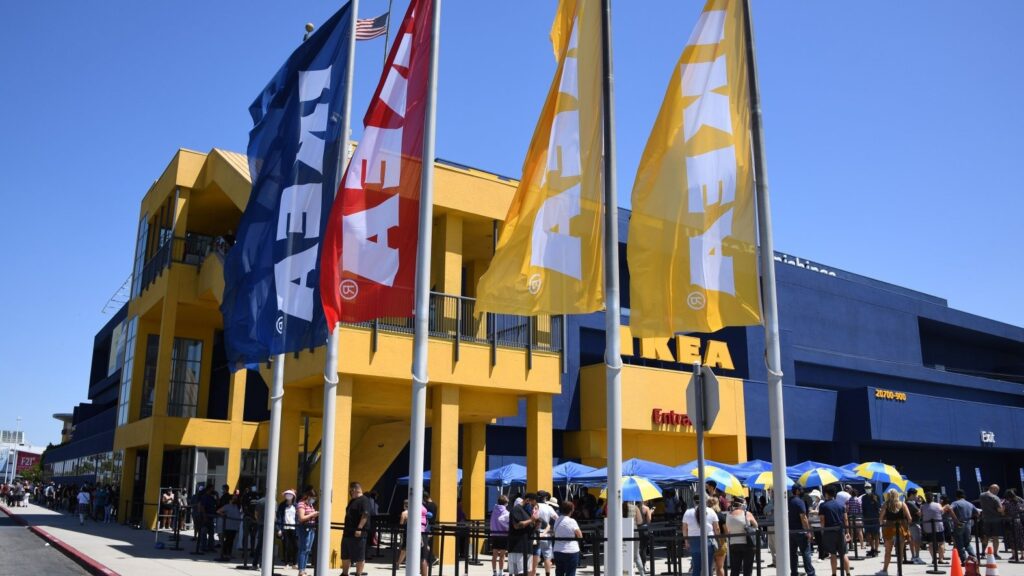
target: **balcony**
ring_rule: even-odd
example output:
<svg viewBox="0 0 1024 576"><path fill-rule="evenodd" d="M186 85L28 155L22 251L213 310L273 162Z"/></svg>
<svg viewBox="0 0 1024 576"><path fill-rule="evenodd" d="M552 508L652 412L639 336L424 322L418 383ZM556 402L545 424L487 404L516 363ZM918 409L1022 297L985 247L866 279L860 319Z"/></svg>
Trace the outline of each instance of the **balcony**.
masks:
<svg viewBox="0 0 1024 576"><path fill-rule="evenodd" d="M461 343L490 345L494 352L498 347L547 352L562 352L563 343L563 316L545 316L529 317L488 313L477 315L475 309L475 298L431 292L429 306L428 337L453 341L455 361L459 359L459 348ZM377 320L346 325L371 328L371 347L375 352L378 333L414 334L414 318L383 317Z"/></svg>
<svg viewBox="0 0 1024 576"><path fill-rule="evenodd" d="M179 263L191 265L198 268L206 257L212 250L214 245L214 237L190 234L185 237L175 237L161 246L156 252L143 266L140 272L139 283L136 290L140 293L145 290L162 275L163 271L167 269L172 263Z"/></svg>

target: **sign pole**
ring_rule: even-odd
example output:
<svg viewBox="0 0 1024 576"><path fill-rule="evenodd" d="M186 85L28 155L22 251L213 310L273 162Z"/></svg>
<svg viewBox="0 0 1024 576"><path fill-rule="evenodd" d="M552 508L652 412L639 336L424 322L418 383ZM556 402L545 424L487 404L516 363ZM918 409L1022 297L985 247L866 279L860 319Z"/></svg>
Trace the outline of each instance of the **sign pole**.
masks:
<svg viewBox="0 0 1024 576"><path fill-rule="evenodd" d="M700 500L700 508L696 513L696 517L700 525L700 533L701 575L709 576L708 540L706 512L707 508L707 496L704 445L705 420L706 418L704 380L702 375L700 362L694 362L693 367L693 379L696 419L698 475Z"/></svg>
<svg viewBox="0 0 1024 576"><path fill-rule="evenodd" d="M766 349L765 353L768 395L773 481L773 496L777 504L774 511L775 541L777 574L786 574L790 573L789 558L789 527L787 506L783 505L786 486L786 462L782 372L774 257L768 182L764 145L763 122L759 92L754 35L751 19L750 0L743 1L751 111L751 128L757 209L763 313Z"/></svg>
<svg viewBox="0 0 1024 576"><path fill-rule="evenodd" d="M423 468L428 375L427 364L429 317L430 304L429 299L430 268L432 241L433 185L435 150L436 108L441 0L432 0L430 54L423 137L422 165L417 256L415 279L414 351L412 371L412 399L410 429L409 502L410 518L417 519L406 523L407 558L405 572L406 576L419 576L421 560L421 538L419 521L423 492Z"/></svg>
<svg viewBox="0 0 1024 576"><path fill-rule="evenodd" d="M602 59L604 174L604 255L606 312L605 317L606 410L607 446L607 513L606 576L621 576L623 571L622 484L621 347L620 334L620 312L618 250L618 225L615 148L611 21L610 0L602 0Z"/></svg>

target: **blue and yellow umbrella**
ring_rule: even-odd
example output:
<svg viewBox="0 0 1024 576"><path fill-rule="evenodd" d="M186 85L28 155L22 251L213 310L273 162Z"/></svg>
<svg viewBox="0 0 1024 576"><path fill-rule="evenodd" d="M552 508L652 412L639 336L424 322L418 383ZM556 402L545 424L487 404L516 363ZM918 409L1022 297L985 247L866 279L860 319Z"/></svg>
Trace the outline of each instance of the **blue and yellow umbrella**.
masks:
<svg viewBox="0 0 1024 576"><path fill-rule="evenodd" d="M880 482L894 484L901 487L905 487L905 482L899 471L893 466L879 462L865 462L856 467L853 472L861 477L873 482Z"/></svg>
<svg viewBox="0 0 1024 576"><path fill-rule="evenodd" d="M728 494L741 497L746 496L746 492L743 486L737 477L725 470L714 466L705 466L706 481L715 483L718 489ZM694 468L691 472L692 475L699 476L699 468Z"/></svg>
<svg viewBox="0 0 1024 576"><path fill-rule="evenodd" d="M773 474L771 470L769 470L750 476L742 483L749 488L759 490L770 490L773 486ZM792 479L786 477L786 488L787 490L791 489L794 483Z"/></svg>
<svg viewBox="0 0 1024 576"><path fill-rule="evenodd" d="M835 473L828 469L824 468L814 468L803 473L799 478L797 482L802 486L807 487L821 487L826 485L840 482L840 478Z"/></svg>
<svg viewBox="0 0 1024 576"><path fill-rule="evenodd" d="M649 480L640 476L624 476L622 479L622 500L625 502L636 502L647 501L659 498L663 495L660 488ZM607 487L601 491L600 497L606 499L607 497Z"/></svg>

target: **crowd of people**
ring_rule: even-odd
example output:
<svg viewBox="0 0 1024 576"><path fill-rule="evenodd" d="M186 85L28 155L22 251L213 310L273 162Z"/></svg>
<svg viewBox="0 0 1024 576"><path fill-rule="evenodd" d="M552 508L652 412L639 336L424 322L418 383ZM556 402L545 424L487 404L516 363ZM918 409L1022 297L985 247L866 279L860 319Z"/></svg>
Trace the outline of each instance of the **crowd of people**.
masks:
<svg viewBox="0 0 1024 576"><path fill-rule="evenodd" d="M1024 558L1024 498L993 484L972 503L960 489L952 499L940 493L923 494L912 488L904 494L892 488L879 495L869 482L860 486L835 484L809 489L794 484L786 498L790 532L790 576L799 576L800 561L807 576L816 576L813 555L829 562L832 575L849 574L848 547L856 542L868 557L885 556L879 576L886 576L895 557L908 557L910 563L925 564L920 551L928 550L934 562L948 561L947 550L956 549L962 559L976 561L990 544L998 555L1000 540L1019 557ZM640 576L644 576L650 547L649 526L676 528L691 559L691 576L702 576L702 558L706 555L711 576L735 576L751 576L757 550L766 540L774 567L776 554L773 538L762 539L764 527L772 525L775 505L764 492L749 499L724 494L710 481L706 487L707 509L699 510L700 494L667 489L657 501L623 503L622 517L631 520L637 537L631 562ZM583 532L597 529L608 514L606 503L589 491L579 490L566 493L561 501L547 491L500 495L484 523L493 576L575 575L588 541ZM224 484L218 492L211 482L192 494L170 489L161 492L157 528L181 532L191 528L198 551L219 551L219 560L231 560L238 549L255 568L261 563L264 499L254 487L232 491ZM405 525L418 519L421 535L421 572L426 575L430 564L437 561L429 543L438 508L427 492L418 515L409 513L408 502L390 522L380 515L375 494L364 494L358 482L350 486L341 543L342 576L362 574L368 553L383 531L381 522L393 523L399 551L394 563L399 566L406 558ZM118 490L113 486L14 483L0 485L0 497L10 506L26 506L30 501L77 516L79 521L113 522L117 518ZM287 489L277 498L275 519L275 559L305 576L313 560L319 515L316 490L307 486L301 493ZM456 554L468 556L468 530L456 529ZM702 524L709 535L708 548L701 550L700 533ZM459 502L458 521L467 520ZM980 551L973 546L976 537L981 543Z"/></svg>

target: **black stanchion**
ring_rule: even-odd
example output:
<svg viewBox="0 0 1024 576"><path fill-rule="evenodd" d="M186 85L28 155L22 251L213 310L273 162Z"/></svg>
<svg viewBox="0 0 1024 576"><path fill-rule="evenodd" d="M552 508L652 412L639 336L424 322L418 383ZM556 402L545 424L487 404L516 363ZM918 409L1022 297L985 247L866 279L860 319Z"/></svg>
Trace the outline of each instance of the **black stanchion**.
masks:
<svg viewBox="0 0 1024 576"><path fill-rule="evenodd" d="M901 523L897 523L895 534L895 543L893 551L896 557L897 567L897 576L903 576L903 544L901 536Z"/></svg>
<svg viewBox="0 0 1024 576"><path fill-rule="evenodd" d="M183 550L180 545L180 521L181 507L175 498L173 521L173 534L172 538L173 546L168 550L178 551Z"/></svg>
<svg viewBox="0 0 1024 576"><path fill-rule="evenodd" d="M601 556L601 547L603 538L601 533L597 529L593 533L592 550L593 562L594 576L601 576L602 559Z"/></svg>
<svg viewBox="0 0 1024 576"><path fill-rule="evenodd" d="M853 555L849 556L849 560L858 561L866 559L859 555L859 536L864 537L863 518L861 515L851 515L848 518L851 541L853 548Z"/></svg>
<svg viewBox="0 0 1024 576"><path fill-rule="evenodd" d="M757 576L761 576L762 567L761 556L761 532L759 529L757 532L758 537L756 542L754 551L755 555L755 569Z"/></svg>
<svg viewBox="0 0 1024 576"><path fill-rule="evenodd" d="M929 574L945 574L944 570L939 569L938 554L938 532L936 532L936 520L934 519L929 520L931 527L931 531L928 535L930 541L929 545L932 558L932 568L926 572Z"/></svg>

